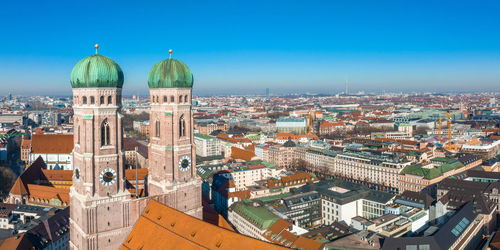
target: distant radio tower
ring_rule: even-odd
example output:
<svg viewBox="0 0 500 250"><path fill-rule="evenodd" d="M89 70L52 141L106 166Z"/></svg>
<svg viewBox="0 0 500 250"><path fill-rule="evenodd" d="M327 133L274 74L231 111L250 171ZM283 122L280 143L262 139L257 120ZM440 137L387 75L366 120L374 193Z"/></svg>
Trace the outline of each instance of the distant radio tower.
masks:
<svg viewBox="0 0 500 250"><path fill-rule="evenodd" d="M345 94L347 97L348 93L348 81L346 78L345 85Z"/></svg>

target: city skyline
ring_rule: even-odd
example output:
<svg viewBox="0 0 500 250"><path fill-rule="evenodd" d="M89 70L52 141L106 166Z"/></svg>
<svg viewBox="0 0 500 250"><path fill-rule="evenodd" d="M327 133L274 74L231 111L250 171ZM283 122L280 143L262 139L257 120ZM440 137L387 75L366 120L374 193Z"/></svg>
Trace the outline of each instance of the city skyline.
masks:
<svg viewBox="0 0 500 250"><path fill-rule="evenodd" d="M138 5L127 3L93 3L79 4L58 2L44 3L29 2L21 9L19 3L9 2L0 12L0 21L17 24L6 26L4 32L8 38L0 41L0 82L6 93L70 95L69 77L72 67L80 59L94 53L93 44L100 43L100 54L113 58L123 69L125 76L124 95L147 95L147 74L155 62L168 58L168 49L174 49L173 57L188 62L195 75L196 95L263 94L268 87L273 94L303 93L308 92L331 94L343 92L345 79L349 79L350 91L404 92L419 91L439 92L450 91L499 91L500 81L500 35L496 31L500 22L497 12L500 8L498 3L490 1L480 6L458 2L403 4L391 0L374 4L364 0L356 4L327 3L317 1L306 5L296 2L258 2L251 5L236 3L227 4L195 2L189 6L172 3L150 3ZM80 11L70 12L77 7Z"/></svg>

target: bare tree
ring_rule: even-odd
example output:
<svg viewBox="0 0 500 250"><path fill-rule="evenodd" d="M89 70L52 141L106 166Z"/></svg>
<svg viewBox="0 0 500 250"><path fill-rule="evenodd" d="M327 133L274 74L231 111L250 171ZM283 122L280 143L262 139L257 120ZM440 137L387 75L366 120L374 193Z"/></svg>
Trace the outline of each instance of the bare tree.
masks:
<svg viewBox="0 0 500 250"><path fill-rule="evenodd" d="M0 189L0 197L3 198L7 196L15 181L17 177L15 173L9 168L5 167L0 167L0 184L1 182Z"/></svg>
<svg viewBox="0 0 500 250"><path fill-rule="evenodd" d="M427 126L421 126L419 127L415 130L414 135L425 135L427 134L427 130L428 131L431 129Z"/></svg>

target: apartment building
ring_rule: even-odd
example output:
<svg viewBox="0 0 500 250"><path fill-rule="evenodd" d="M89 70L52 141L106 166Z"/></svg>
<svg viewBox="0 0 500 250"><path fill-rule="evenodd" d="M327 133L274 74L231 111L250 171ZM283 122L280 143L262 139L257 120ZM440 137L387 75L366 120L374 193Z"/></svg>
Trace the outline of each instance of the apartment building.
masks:
<svg viewBox="0 0 500 250"><path fill-rule="evenodd" d="M305 185L297 189L292 190L293 193L302 193L315 191L320 195L321 201L321 213L324 224L330 224L336 221L343 221L351 225L351 218L358 216L369 219L377 218L383 215L385 210L385 206L394 198L394 195L387 193L373 190L363 185L336 179L318 182Z"/></svg>
<svg viewBox="0 0 500 250"><path fill-rule="evenodd" d="M476 249L480 246L482 234L485 233L483 226L484 224L483 220L481 219L482 215L475 211L472 203L468 203L462 207L445 223L439 227L429 228L429 233L424 232L423 236L411 237L389 237L384 240L382 250L402 249Z"/></svg>
<svg viewBox="0 0 500 250"><path fill-rule="evenodd" d="M394 154L388 153L373 154L368 152L346 152L337 155L334 159L334 172L338 175L356 180L363 181L377 185L381 185L387 187L391 190L395 191L399 188L398 183L399 182L398 177L401 170L410 165L410 162L397 158Z"/></svg>
<svg viewBox="0 0 500 250"><path fill-rule="evenodd" d="M275 164L279 167L288 167L292 165L296 160L295 151L296 145L293 141L289 140L282 145L273 145L266 147L262 147L262 156L266 157L261 159Z"/></svg>
<svg viewBox="0 0 500 250"><path fill-rule="evenodd" d="M207 134L196 133L194 139L194 140L196 147L196 155L199 156L204 157L208 157L222 155L221 147L221 143L219 139L213 136L205 135Z"/></svg>
<svg viewBox="0 0 500 250"><path fill-rule="evenodd" d="M336 152L325 149L313 148L302 148L302 153L297 154L297 158L305 160L310 166L312 171L320 171L324 173L331 173L335 172L334 168L335 164L335 158L337 154Z"/></svg>
<svg viewBox="0 0 500 250"><path fill-rule="evenodd" d="M214 131L218 130L226 132L228 129L227 123L221 120L220 120L216 122L211 121L209 122L198 122L196 128L197 126L198 131L200 134L209 135Z"/></svg>
<svg viewBox="0 0 500 250"><path fill-rule="evenodd" d="M72 163L73 159L72 153L73 147L73 134L32 134L30 157L31 162L35 161L39 157L41 157L47 165L48 169L73 170L73 165Z"/></svg>
<svg viewBox="0 0 500 250"><path fill-rule="evenodd" d="M272 178L276 178L282 173L286 171L285 169L276 167L276 165L271 163L259 160L254 160L256 161L251 161L239 163L234 163L229 166L227 170L224 170L218 173L225 175L234 182L236 190L246 189L247 186L252 186L258 184L255 182L262 180Z"/></svg>
<svg viewBox="0 0 500 250"><path fill-rule="evenodd" d="M461 151L463 153L469 153L477 156L483 160L484 161L491 159L500 153L500 140L485 140L483 141L482 141L478 144L470 145L466 144L462 146Z"/></svg>
<svg viewBox="0 0 500 250"><path fill-rule="evenodd" d="M278 221L279 217L271 212L267 209L257 202L254 202L250 200L245 200L236 203L229 207L228 215L228 219L237 230L240 233L260 240L267 241L263 235L266 230L277 221Z"/></svg>
<svg viewBox="0 0 500 250"><path fill-rule="evenodd" d="M321 224L322 220L321 213L321 200L320 196L316 191L309 192L296 194L280 199L278 203L273 204L274 210L280 214L286 216L288 220L292 221L296 226L303 228L310 228Z"/></svg>
<svg viewBox="0 0 500 250"><path fill-rule="evenodd" d="M403 192L406 190L419 192L427 188L431 192L435 191L432 185L437 183L450 176L455 175L481 165L482 161L480 158L470 154L459 154L458 157L437 157L430 159L430 162L423 164L415 164L408 166L402 170L400 175L398 177L399 192Z"/></svg>

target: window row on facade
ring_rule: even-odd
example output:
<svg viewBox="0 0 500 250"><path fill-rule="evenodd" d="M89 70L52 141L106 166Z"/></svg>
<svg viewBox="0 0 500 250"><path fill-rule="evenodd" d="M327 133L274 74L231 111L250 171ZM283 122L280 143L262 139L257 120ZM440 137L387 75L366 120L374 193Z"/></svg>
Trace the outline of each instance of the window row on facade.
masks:
<svg viewBox="0 0 500 250"><path fill-rule="evenodd" d="M151 96L151 103L161 104L170 103L188 103L189 101L189 96L187 95L179 95L177 100L174 95L169 97L167 96L163 96L161 99L160 96Z"/></svg>
<svg viewBox="0 0 500 250"><path fill-rule="evenodd" d="M98 98L98 102L96 104L97 99L93 96L88 96L90 97L84 96L83 95L80 99L80 96L75 96L74 102L75 104L88 105L86 104L95 105L95 104L102 105L113 105L113 97L111 96L101 96ZM117 98L118 102L122 98Z"/></svg>

